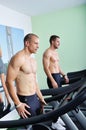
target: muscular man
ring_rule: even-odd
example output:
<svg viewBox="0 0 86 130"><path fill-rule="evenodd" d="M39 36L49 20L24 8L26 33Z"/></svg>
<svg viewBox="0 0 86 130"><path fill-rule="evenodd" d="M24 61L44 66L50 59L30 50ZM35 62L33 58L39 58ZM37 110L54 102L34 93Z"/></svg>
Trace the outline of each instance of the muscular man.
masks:
<svg viewBox="0 0 86 130"><path fill-rule="evenodd" d="M45 51L43 55L43 64L44 70L47 76L47 83L50 89L51 88L56 88L61 87L61 77L63 76L65 80L66 83L69 83L69 79L68 79L67 75L65 75L63 71L61 69L59 65L59 58L57 50L59 48L60 44L60 37L56 35L52 35L50 38L49 43L50 41L50 47L47 49ZM59 118L55 120L53 120L52 124L52 128L58 130L65 130L65 126L64 128L65 125L63 121Z"/></svg>
<svg viewBox="0 0 86 130"><path fill-rule="evenodd" d="M50 41L50 47L44 52L43 57L43 64L44 70L47 76L47 81L49 88L56 88L61 87L61 76L63 76L65 80L66 83L70 82L69 81L68 77L64 73L61 69L59 65L59 58L57 50L59 48L60 44L60 37L56 35L52 35L50 38L49 43Z"/></svg>
<svg viewBox="0 0 86 130"><path fill-rule="evenodd" d="M37 35L30 33L31 34L27 34L24 38L24 49L23 49L16 54L12 57L8 66L6 82L10 95L14 103L19 114L22 118L26 118L32 116L34 116L40 114L41 109L42 105L46 104L40 90L38 86L37 79L36 81L37 64L35 58L32 57L31 54L36 53L39 47L39 37ZM15 92L14 82L15 81L16 86L16 90Z"/></svg>

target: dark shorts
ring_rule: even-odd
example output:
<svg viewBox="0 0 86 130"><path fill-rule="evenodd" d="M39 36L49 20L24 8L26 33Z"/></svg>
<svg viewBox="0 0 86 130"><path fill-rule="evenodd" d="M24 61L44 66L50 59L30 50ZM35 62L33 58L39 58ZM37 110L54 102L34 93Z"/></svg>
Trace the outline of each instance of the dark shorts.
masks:
<svg viewBox="0 0 86 130"><path fill-rule="evenodd" d="M59 88L60 86L61 88L61 77L60 73L52 73L52 75L55 81L57 82ZM49 88L53 88L53 87L49 78L47 76L47 83Z"/></svg>
<svg viewBox="0 0 86 130"><path fill-rule="evenodd" d="M24 96L18 95L20 101L27 104L29 107L30 105L30 108L26 108L31 114L31 116L30 115L26 115L29 117L39 115L40 113L41 108L41 104L36 94L29 96Z"/></svg>

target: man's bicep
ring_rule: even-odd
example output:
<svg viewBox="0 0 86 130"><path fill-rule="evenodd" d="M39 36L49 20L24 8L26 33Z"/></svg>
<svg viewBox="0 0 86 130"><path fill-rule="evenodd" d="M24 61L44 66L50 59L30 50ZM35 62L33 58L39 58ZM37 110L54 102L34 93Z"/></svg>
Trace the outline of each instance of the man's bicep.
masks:
<svg viewBox="0 0 86 130"><path fill-rule="evenodd" d="M50 60L49 62L50 58L50 57L46 55L44 55L43 58L43 64L44 68L50 67L49 66L49 64Z"/></svg>
<svg viewBox="0 0 86 130"><path fill-rule="evenodd" d="M16 68L17 67L14 67L10 64L8 68L7 74L7 78L10 82L10 80L13 81L16 79L18 71Z"/></svg>

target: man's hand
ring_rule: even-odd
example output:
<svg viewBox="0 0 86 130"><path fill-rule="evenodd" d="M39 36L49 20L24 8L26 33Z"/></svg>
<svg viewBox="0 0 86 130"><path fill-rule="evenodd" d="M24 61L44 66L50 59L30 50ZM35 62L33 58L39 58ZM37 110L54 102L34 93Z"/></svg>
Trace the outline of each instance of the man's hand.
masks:
<svg viewBox="0 0 86 130"><path fill-rule="evenodd" d="M44 105L48 105L47 104L43 98L40 102L41 102L41 111L39 112L43 113Z"/></svg>
<svg viewBox="0 0 86 130"><path fill-rule="evenodd" d="M53 81L52 84L53 88L58 88L58 85L56 81Z"/></svg>
<svg viewBox="0 0 86 130"><path fill-rule="evenodd" d="M42 105L47 105L47 104L43 98L41 101Z"/></svg>
<svg viewBox="0 0 86 130"><path fill-rule="evenodd" d="M64 76L65 82L65 83L69 83L69 77L68 79L67 75Z"/></svg>
<svg viewBox="0 0 86 130"><path fill-rule="evenodd" d="M16 108L20 116L25 119L26 118L28 118L27 114L28 115L32 115L25 109L27 108L31 108L26 104L24 103L20 103L20 104L16 106Z"/></svg>

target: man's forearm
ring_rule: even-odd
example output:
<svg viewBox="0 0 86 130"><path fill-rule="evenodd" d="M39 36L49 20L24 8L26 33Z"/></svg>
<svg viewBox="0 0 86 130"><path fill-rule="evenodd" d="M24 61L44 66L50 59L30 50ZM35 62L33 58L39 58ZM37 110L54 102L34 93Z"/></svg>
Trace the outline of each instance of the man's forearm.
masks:
<svg viewBox="0 0 86 130"><path fill-rule="evenodd" d="M13 86L13 85L6 82L7 88L11 98L12 98L13 101L15 105L21 104L20 103L19 99L16 93L15 86Z"/></svg>
<svg viewBox="0 0 86 130"><path fill-rule="evenodd" d="M52 82L54 82L55 81L49 69L47 68L45 71L45 72L47 76L50 80Z"/></svg>

